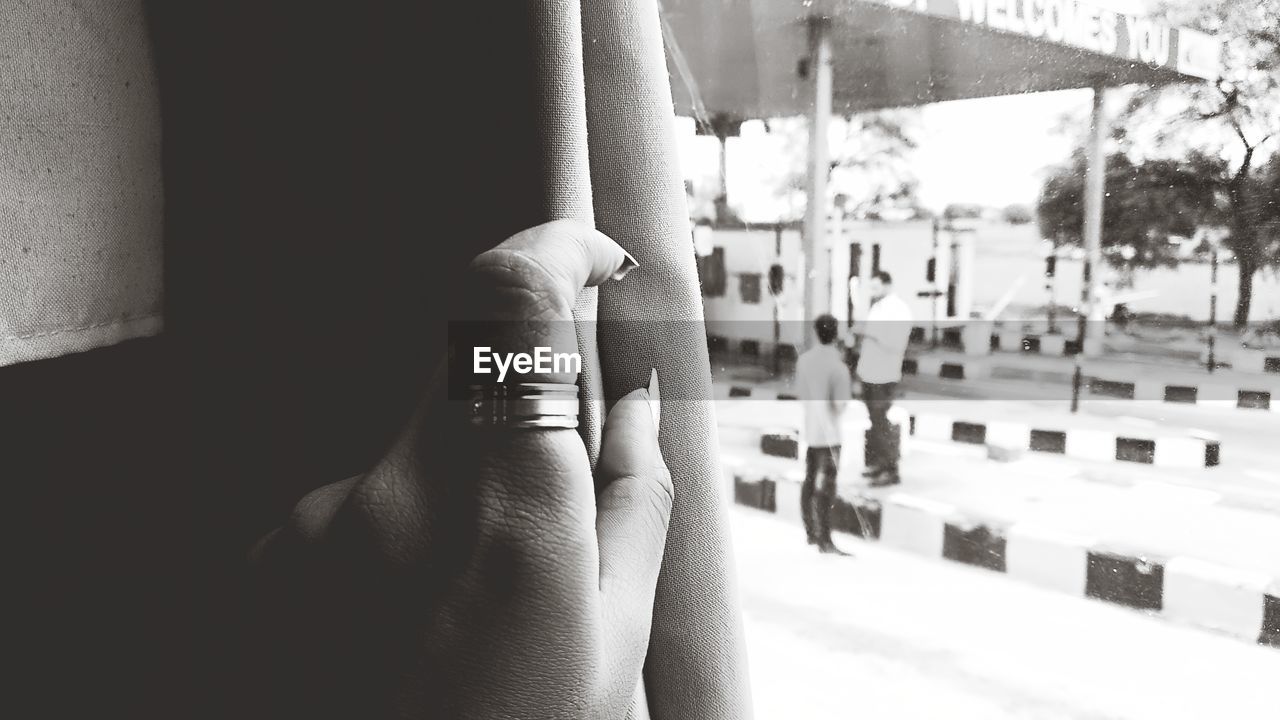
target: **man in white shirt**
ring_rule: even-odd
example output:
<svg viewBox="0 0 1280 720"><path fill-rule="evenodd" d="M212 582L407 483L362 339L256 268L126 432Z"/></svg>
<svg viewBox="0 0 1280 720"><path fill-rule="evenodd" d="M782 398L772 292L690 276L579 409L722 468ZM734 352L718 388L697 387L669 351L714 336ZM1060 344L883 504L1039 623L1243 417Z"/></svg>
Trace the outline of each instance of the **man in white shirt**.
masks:
<svg viewBox="0 0 1280 720"><path fill-rule="evenodd" d="M869 464L863 475L870 478L873 486L890 485L898 482L899 439L887 417L901 377L901 367L910 336L912 316L906 303L892 293L892 279L888 272L879 271L874 273L869 286L872 304L860 333L861 342L856 374L862 386L862 395L870 416L871 428L867 435Z"/></svg>
<svg viewBox="0 0 1280 720"><path fill-rule="evenodd" d="M814 324L819 344L806 351L798 358L796 366L796 392L804 407L804 439L807 446L805 479L801 491L802 516L809 544L817 545L822 553L845 554L832 543L830 525L830 512L836 496L836 478L841 446L841 419L851 396L851 378L842 353L835 343L838 327L836 319L829 314L818 317Z"/></svg>

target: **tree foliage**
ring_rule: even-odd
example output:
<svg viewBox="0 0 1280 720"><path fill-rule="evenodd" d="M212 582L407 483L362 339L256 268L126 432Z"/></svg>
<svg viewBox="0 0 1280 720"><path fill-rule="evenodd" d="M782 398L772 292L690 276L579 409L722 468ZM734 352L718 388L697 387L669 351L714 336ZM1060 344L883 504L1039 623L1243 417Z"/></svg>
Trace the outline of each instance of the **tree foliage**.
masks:
<svg viewBox="0 0 1280 720"><path fill-rule="evenodd" d="M1154 159L1135 162L1122 152L1107 156L1102 236L1104 255L1112 264L1143 267L1174 264L1177 260L1176 247L1169 242L1170 236L1192 237L1199 227L1221 222L1221 182L1227 171L1227 161L1195 152L1183 160ZM1054 170L1047 178L1038 201L1038 217L1042 235L1064 245L1080 245L1082 241L1084 184L1087 161L1083 151L1077 151L1069 163ZM1132 247L1133 257L1126 259L1120 252L1104 252Z"/></svg>
<svg viewBox="0 0 1280 720"><path fill-rule="evenodd" d="M1158 7L1156 14L1172 25L1196 27L1226 44L1220 76L1209 82L1190 82L1131 89L1112 126L1110 143L1114 148L1107 161L1103 247L1133 246L1138 253L1132 263L1148 266L1175 262L1174 248L1160 240L1167 235L1191 235L1199 225L1226 231L1223 242L1235 258L1240 290L1233 320L1238 328L1248 323L1254 275L1259 268L1280 263L1280 206L1274 193L1278 173L1274 152L1280 136L1280 0L1191 0ZM1079 151L1065 166L1053 170L1042 189L1039 211L1044 235L1077 244L1082 223L1081 193L1086 162ZM1077 117L1071 126L1084 127Z"/></svg>
<svg viewBox="0 0 1280 720"><path fill-rule="evenodd" d="M915 207L918 182L911 162L913 152L918 147L919 113L913 110L884 110L857 114L842 118L833 118L834 136L830 145L830 169L828 177L828 202L838 200L845 211L856 216L865 216L884 206ZM784 136L786 165L779 173L776 188L777 195L790 200L796 220L803 215L804 196L807 189L808 123L804 118L770 121L770 131Z"/></svg>
<svg viewBox="0 0 1280 720"><path fill-rule="evenodd" d="M984 209L981 205L970 203L951 203L946 205L943 211L943 218L947 220L977 219L982 217Z"/></svg>
<svg viewBox="0 0 1280 720"><path fill-rule="evenodd" d="M1236 258L1240 292L1233 323L1240 328L1247 323L1251 301L1253 276L1260 267L1280 263L1275 234L1276 204L1266 199L1267 171L1256 166L1280 134L1280 0L1195 0L1162 6L1157 12L1172 24L1199 28L1226 42L1221 75L1212 82L1175 84L1135 91L1119 116L1115 133L1121 151L1132 157L1163 157L1186 161L1178 181L1213 189L1217 218L1230 232L1225 241Z"/></svg>
<svg viewBox="0 0 1280 720"><path fill-rule="evenodd" d="M1035 220L1035 214L1028 206L1021 204L1012 204L1005 207L1001 212L1002 220L1008 224L1017 225L1029 224Z"/></svg>

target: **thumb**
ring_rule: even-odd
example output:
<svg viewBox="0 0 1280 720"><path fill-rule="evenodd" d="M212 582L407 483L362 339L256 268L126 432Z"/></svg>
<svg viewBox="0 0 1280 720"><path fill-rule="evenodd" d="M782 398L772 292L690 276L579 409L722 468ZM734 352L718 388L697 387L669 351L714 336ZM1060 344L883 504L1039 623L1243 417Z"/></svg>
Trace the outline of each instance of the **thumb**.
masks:
<svg viewBox="0 0 1280 720"><path fill-rule="evenodd" d="M658 406L657 375L655 370L649 390L641 389L632 392L616 404L606 419L597 474L602 486L597 502L597 530L600 564L600 587L604 617L610 636L618 642L611 657L620 662L635 661L637 670L647 646L657 579L665 546L674 493L672 482L658 445Z"/></svg>

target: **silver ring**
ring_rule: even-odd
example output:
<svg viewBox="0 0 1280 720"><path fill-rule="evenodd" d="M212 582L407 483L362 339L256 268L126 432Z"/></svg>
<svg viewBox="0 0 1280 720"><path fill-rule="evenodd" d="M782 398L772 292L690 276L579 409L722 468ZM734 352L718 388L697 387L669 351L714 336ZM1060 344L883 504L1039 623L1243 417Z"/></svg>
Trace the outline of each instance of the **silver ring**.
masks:
<svg viewBox="0 0 1280 720"><path fill-rule="evenodd" d="M565 383L511 383L503 384L471 385L468 389L468 420L471 425L524 429L547 428L577 428L579 414L578 385Z"/></svg>

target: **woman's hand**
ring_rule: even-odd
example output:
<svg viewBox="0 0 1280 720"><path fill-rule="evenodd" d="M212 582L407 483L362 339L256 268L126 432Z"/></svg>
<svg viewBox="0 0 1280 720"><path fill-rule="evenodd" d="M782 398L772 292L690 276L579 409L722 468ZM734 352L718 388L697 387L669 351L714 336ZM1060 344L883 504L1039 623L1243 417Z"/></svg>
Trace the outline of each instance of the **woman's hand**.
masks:
<svg viewBox="0 0 1280 720"><path fill-rule="evenodd" d="M278 710L326 715L473 718L624 718L640 679L673 494L672 484L658 446L656 405L641 388L618 402L607 417L595 475L576 430L473 427L462 424L439 382L393 449L368 474L319 489L300 501L287 525L266 538L254 554L273 608L264 629L279 652L265 657L263 684L276 690ZM469 271L488 324L484 341L496 352L529 352L540 345L561 352L577 351L571 308L580 289L619 277L634 264L617 244L584 224L562 220L529 229L476 258ZM573 377L524 375L521 382L573 382Z"/></svg>

